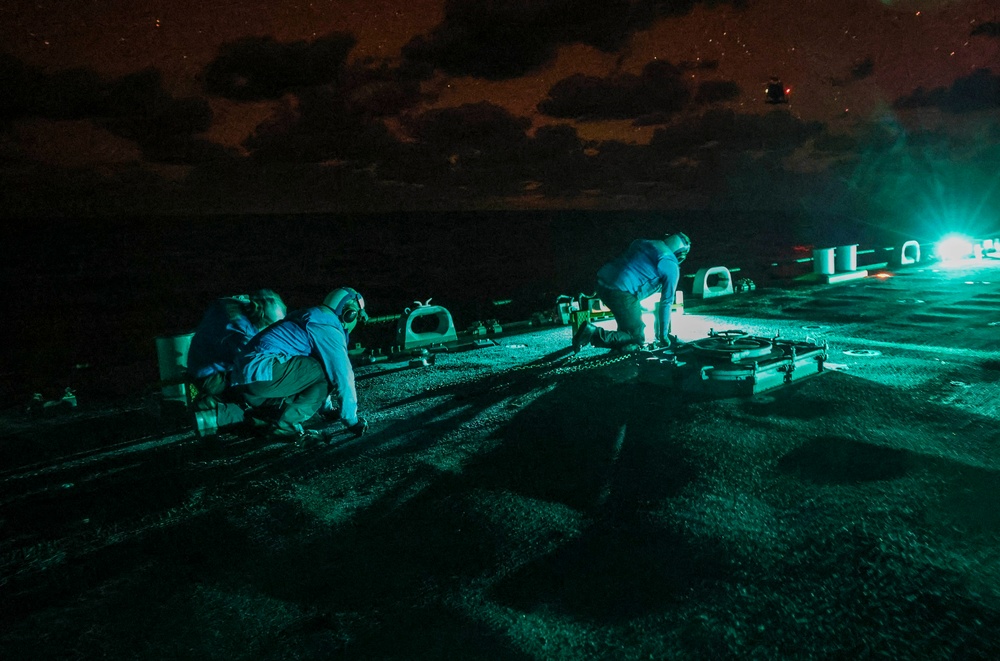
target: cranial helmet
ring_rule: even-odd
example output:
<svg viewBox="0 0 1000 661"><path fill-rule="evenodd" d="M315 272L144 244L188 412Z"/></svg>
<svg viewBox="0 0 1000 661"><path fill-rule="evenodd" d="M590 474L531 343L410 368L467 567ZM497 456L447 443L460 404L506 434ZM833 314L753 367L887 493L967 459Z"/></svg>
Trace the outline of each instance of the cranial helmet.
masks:
<svg viewBox="0 0 1000 661"><path fill-rule="evenodd" d="M340 320L348 334L353 330L359 321L366 321L368 316L365 310L365 302L360 293L351 288L341 287L330 292L324 300L323 305L331 309Z"/></svg>
<svg viewBox="0 0 1000 661"><path fill-rule="evenodd" d="M675 233L664 237L664 242L670 251L674 253L677 258L678 262L683 262L690 250L691 244L689 237L683 233Z"/></svg>

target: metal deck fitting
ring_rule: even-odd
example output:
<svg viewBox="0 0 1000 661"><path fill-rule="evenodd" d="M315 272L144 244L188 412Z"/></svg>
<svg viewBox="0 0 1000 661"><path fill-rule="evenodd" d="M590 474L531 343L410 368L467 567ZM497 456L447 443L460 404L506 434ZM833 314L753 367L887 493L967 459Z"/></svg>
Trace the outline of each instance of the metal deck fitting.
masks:
<svg viewBox="0 0 1000 661"><path fill-rule="evenodd" d="M750 396L823 372L828 353L827 346L807 341L794 341L750 335L740 330L717 331L711 330L708 336L681 346L674 350L659 350L648 356L641 367L643 380L678 387L686 392L714 397Z"/></svg>
<svg viewBox="0 0 1000 661"><path fill-rule="evenodd" d="M409 350L435 344L444 344L458 341L457 332L450 312L442 306L421 304L413 308L407 308L400 317L397 328L397 338L396 343L405 350ZM418 331L413 328L414 322L418 322Z"/></svg>

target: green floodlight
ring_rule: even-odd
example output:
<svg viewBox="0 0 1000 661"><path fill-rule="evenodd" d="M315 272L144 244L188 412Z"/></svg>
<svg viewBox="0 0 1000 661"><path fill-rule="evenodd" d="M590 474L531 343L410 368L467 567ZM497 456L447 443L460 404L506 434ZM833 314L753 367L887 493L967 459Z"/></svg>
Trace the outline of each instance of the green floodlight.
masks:
<svg viewBox="0 0 1000 661"><path fill-rule="evenodd" d="M941 261L954 261L971 258L974 254L974 241L970 237L959 234L948 234L935 244L935 254Z"/></svg>

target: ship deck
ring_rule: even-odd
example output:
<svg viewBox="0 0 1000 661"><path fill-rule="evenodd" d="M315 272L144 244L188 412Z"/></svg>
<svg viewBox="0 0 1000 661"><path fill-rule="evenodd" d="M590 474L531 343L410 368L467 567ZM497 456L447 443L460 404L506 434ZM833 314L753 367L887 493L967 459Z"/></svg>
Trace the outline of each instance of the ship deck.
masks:
<svg viewBox="0 0 1000 661"><path fill-rule="evenodd" d="M366 436L308 448L267 445L239 433L198 440L188 429L156 418L147 401L35 420L13 415L5 419L0 480L3 646L9 659L60 656L246 658L664 658L886 656L988 658L1000 648L1000 432L1000 260L972 260L950 266L918 266L839 284L774 287L687 304L673 331L684 341L696 340L714 329L826 343L828 352L823 373L750 397L706 398L642 380L640 359L591 348L569 357L570 329L561 326L499 337L493 347L437 353L433 364L381 363L357 368L359 399L372 427Z"/></svg>

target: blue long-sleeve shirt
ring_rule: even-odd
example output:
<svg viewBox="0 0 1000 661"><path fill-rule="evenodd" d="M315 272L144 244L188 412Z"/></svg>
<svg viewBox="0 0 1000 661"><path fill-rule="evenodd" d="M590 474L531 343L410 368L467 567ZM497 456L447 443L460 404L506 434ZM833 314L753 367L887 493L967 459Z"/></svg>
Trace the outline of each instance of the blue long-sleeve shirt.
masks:
<svg viewBox="0 0 1000 661"><path fill-rule="evenodd" d="M226 372L232 369L237 352L253 337L258 333L258 328L243 314L235 311L240 310L241 300L234 298L224 298L215 301L208 309L196 329L189 348L187 360L187 371L192 378L204 378L216 373Z"/></svg>
<svg viewBox="0 0 1000 661"><path fill-rule="evenodd" d="M348 351L349 335L335 313L324 305L293 312L284 319L270 326L256 336L239 352L231 378L232 386L272 380L274 363L283 363L296 356L311 357L319 361L328 380L337 392L341 420L346 426L357 424L358 404L353 368L350 363Z"/></svg>
<svg viewBox="0 0 1000 661"><path fill-rule="evenodd" d="M628 249L620 256L602 267L598 272L598 283L603 287L632 294L640 301L660 291L659 321L661 332L664 336L670 326L670 313L680 275L679 263L676 256L663 241L638 239L632 242Z"/></svg>

